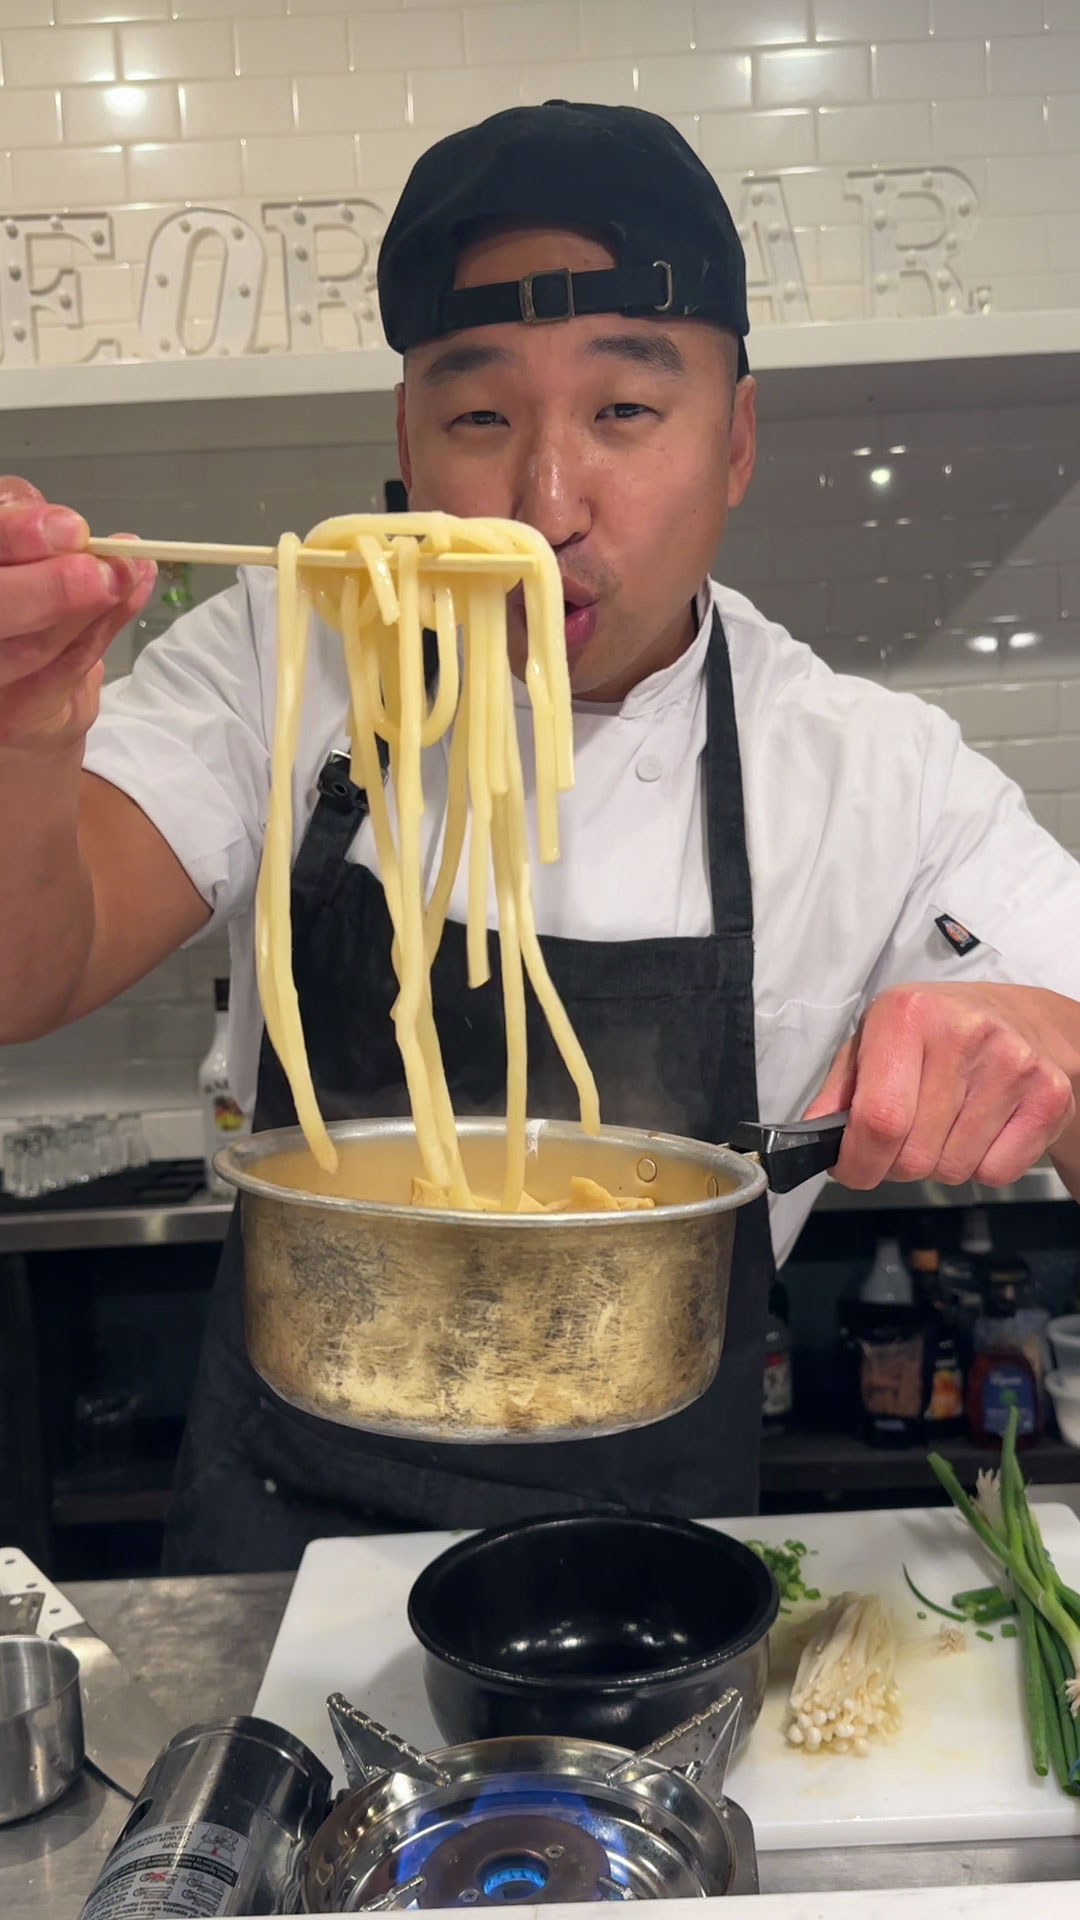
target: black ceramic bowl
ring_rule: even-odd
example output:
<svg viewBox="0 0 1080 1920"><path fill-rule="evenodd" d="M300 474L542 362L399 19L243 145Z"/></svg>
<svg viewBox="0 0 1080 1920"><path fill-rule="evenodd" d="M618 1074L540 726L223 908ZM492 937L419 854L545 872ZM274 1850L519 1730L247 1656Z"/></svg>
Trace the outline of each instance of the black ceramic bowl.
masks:
<svg viewBox="0 0 1080 1920"><path fill-rule="evenodd" d="M519 1733L577 1736L634 1749L648 1744L709 1705L730 1686L743 1695L740 1743L759 1716L768 1675L767 1635L779 1608L779 1593L771 1572L752 1550L721 1532L684 1520L603 1514L530 1520L469 1537L434 1560L413 1584L408 1607L409 1624L425 1651L425 1683L434 1718L448 1744Z"/></svg>

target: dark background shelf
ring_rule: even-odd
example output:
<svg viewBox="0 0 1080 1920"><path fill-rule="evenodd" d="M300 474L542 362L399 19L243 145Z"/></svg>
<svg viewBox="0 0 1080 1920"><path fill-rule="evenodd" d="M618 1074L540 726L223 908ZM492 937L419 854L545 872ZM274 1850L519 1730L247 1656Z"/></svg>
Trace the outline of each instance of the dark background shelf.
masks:
<svg viewBox="0 0 1080 1920"><path fill-rule="evenodd" d="M843 1433L795 1431L765 1436L762 1449L761 1487L763 1511L812 1511L822 1507L944 1503L944 1496L927 1462L927 1446L887 1449L872 1448L857 1437ZM1054 1436L1046 1435L1021 1456L1025 1477L1035 1485L1080 1483L1080 1452ZM962 1438L938 1444L938 1450L951 1461L965 1487L973 1487L978 1469L994 1469L999 1463L997 1453Z"/></svg>

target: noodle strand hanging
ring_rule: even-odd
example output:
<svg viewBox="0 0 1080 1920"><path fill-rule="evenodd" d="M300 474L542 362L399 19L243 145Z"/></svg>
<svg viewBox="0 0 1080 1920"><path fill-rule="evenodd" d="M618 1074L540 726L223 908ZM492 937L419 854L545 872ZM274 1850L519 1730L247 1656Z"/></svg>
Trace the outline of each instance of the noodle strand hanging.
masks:
<svg viewBox="0 0 1080 1920"><path fill-rule="evenodd" d="M292 776L298 743L312 606L341 633L348 679L352 778L366 790L378 864L393 932L392 958L400 989L392 1013L425 1177L414 1182L419 1203L534 1211L539 1204L525 1192L527 1067L526 976L577 1090L583 1127L594 1133L601 1125L596 1082L545 964L534 920L524 786L506 638L506 595L521 582L527 623L526 685L531 707L535 755L538 846L545 863L559 858L558 796L573 780L571 700L562 631L563 597L557 562L540 534L515 522L455 519L442 513L340 516L317 525L304 544L289 533L279 543L277 702L266 840L256 897L258 982L268 1032L289 1080L300 1124L319 1167L332 1173L338 1156L321 1116L308 1062L291 962L290 881L293 829ZM507 1140L501 1198L473 1195L465 1175L432 1006L430 967L439 947L468 835L466 942L469 984L477 988L490 978L488 907L493 886L497 914L507 1053ZM429 899L424 890L422 751L448 736L448 786L442 853ZM354 552L356 567L304 571L305 547ZM567 1206L625 1206L588 1180L574 1180ZM439 674L430 707L424 681L423 626L435 630ZM385 785L379 742L389 761L390 789Z"/></svg>

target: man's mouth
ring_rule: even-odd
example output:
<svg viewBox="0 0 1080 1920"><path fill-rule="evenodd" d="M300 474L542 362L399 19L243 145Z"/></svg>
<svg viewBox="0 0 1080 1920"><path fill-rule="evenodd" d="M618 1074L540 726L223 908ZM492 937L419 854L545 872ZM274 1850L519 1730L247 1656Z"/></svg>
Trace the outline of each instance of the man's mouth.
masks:
<svg viewBox="0 0 1080 1920"><path fill-rule="evenodd" d="M572 658L578 652L591 640L597 623L598 605L595 600L574 600L564 594L564 629L568 656Z"/></svg>
<svg viewBox="0 0 1080 1920"><path fill-rule="evenodd" d="M598 601L578 582L564 579L564 630L567 653L571 659L584 648L592 637L596 627L599 609ZM524 618L524 598L520 585L510 594L510 607L520 618Z"/></svg>
<svg viewBox="0 0 1080 1920"><path fill-rule="evenodd" d="M595 631L598 615L598 603L596 598L583 583L563 575L564 606L564 626L567 654L571 661L590 641Z"/></svg>

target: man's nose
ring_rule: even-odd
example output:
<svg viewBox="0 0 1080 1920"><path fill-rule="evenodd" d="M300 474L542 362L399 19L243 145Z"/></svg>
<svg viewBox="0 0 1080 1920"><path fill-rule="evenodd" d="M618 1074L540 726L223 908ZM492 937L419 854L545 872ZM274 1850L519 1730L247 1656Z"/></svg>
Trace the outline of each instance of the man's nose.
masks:
<svg viewBox="0 0 1080 1920"><path fill-rule="evenodd" d="M537 529L556 551L585 537L590 530L593 515L587 482L587 469L569 436L549 431L536 435L524 452L517 477L514 516Z"/></svg>

